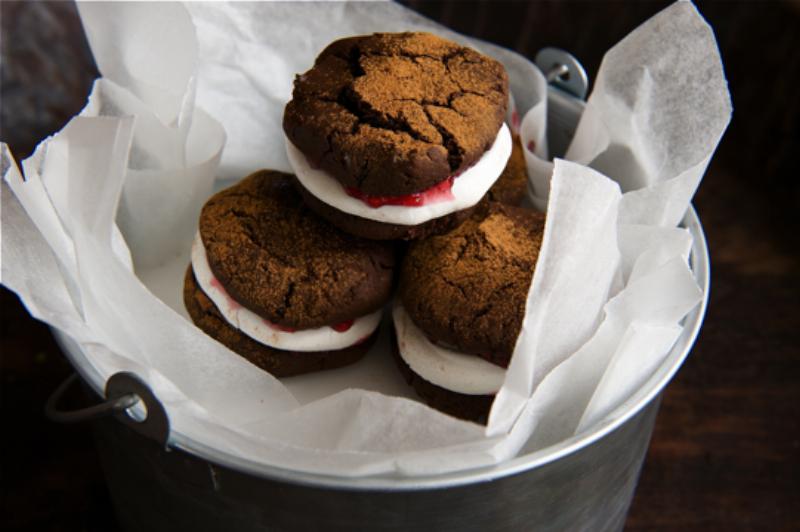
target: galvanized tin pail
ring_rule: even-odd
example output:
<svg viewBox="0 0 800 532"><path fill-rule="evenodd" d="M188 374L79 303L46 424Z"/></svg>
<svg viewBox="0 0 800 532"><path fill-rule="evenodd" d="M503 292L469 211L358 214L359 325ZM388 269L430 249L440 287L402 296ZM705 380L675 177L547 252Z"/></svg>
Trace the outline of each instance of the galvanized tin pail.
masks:
<svg viewBox="0 0 800 532"><path fill-rule="evenodd" d="M96 442L119 521L127 531L152 531L381 530L620 530L623 526L650 438L663 389L684 361L699 331L706 307L709 287L708 253L702 228L694 210L689 209L682 224L695 237L690 259L695 277L706 297L685 319L683 333L650 382L618 408L615 421L597 425L590 430L552 446L488 468L423 478L368 477L364 478L336 478L269 467L212 449L177 433L169 434L170 446L163 445L168 436L155 420L159 404L154 397L143 397L151 422L139 427L134 421L120 422L121 417L98 419L95 423ZM549 133L550 146L563 149L578 120L583 102L553 87L549 96L549 124L558 124ZM82 378L97 387L100 380L76 342L54 330L55 337ZM583 72L571 72L572 81ZM559 81L557 68L551 81Z"/></svg>

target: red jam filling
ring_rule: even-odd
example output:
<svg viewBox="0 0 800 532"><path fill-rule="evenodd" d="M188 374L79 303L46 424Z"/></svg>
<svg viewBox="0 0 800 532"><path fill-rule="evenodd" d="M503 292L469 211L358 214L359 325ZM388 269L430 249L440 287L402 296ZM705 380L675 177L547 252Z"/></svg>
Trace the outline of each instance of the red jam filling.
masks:
<svg viewBox="0 0 800 532"><path fill-rule="evenodd" d="M406 195L392 196L372 195L366 194L354 187L346 187L345 190L347 194L362 201L371 207L376 208L387 205L414 207L446 201L453 200L454 196L452 192L452 185L456 176L452 176L439 183L423 191Z"/></svg>
<svg viewBox="0 0 800 532"><path fill-rule="evenodd" d="M331 328L338 332L342 333L350 329L354 323L354 319L350 319L350 320L345 321L338 324L332 325Z"/></svg>

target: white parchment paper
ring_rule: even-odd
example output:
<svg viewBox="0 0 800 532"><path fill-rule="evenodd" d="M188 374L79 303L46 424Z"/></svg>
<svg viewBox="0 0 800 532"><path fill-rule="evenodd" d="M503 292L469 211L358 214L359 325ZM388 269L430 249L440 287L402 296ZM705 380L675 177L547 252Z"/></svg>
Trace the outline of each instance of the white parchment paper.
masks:
<svg viewBox="0 0 800 532"><path fill-rule="evenodd" d="M263 166L287 170L280 124L294 74L308 70L318 52L334 38L360 33L424 29L461 41L466 40L392 3L80 4L79 9L103 78L96 82L85 110L23 163L24 180L5 144L2 151L2 282L18 293L31 314L73 337L103 380L118 370L134 371L147 381L168 411L174 436L256 462L301 471L343 476L384 475L427 475L494 464L525 450L539 449L597 425L647 380L669 351L681 330L681 320L702 298L686 262L691 241L687 231L676 228L729 119L730 103L713 34L691 4L680 1L653 18L608 52L566 160L547 161L545 81L536 68L516 54L480 42L474 45L502 60L510 74L524 142L535 146L526 156L531 174L545 167L547 219L542 250L529 295L523 329L487 427L453 419L418 402L389 360L386 333L365 360L349 368L277 381L202 333L187 320L179 297L198 210L212 189L214 176L237 179Z"/></svg>

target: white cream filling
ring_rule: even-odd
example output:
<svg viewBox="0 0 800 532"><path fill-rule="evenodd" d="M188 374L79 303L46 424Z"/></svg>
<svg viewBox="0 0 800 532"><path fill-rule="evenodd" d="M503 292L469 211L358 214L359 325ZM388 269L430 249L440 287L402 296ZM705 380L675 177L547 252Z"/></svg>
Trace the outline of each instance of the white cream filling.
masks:
<svg viewBox="0 0 800 532"><path fill-rule="evenodd" d="M399 302L395 302L393 309L393 318L400 355L413 371L427 381L437 386L455 392L468 395L491 395L496 394L504 382L506 370L477 356L460 353L434 344L426 336L413 322Z"/></svg>
<svg viewBox="0 0 800 532"><path fill-rule="evenodd" d="M347 348L366 338L376 330L381 320L382 310L355 319L351 327L345 331L339 332L328 326L312 329L297 330L293 332L283 331L270 324L258 315L235 302L214 276L208 263L206 252L199 233L197 233L192 246L191 261L194 274L200 288L212 301L228 323L253 339L267 346L284 350L305 352L335 350Z"/></svg>
<svg viewBox="0 0 800 532"><path fill-rule="evenodd" d="M380 222L401 225L417 225L442 216L471 207L479 201L502 173L512 150L512 138L507 126L503 123L491 148L471 167L455 178L452 188L453 199L416 206L385 205L375 208L368 205L361 200L347 194L340 182L322 170L312 168L306 158L292 143L289 139L285 138L287 156L296 176L305 189L325 203L345 213Z"/></svg>

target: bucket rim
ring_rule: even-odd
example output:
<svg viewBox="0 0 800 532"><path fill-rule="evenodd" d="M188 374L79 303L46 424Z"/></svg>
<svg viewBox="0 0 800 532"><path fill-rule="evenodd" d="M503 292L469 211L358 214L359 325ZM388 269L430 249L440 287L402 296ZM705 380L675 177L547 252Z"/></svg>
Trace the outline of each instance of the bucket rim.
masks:
<svg viewBox="0 0 800 532"><path fill-rule="evenodd" d="M170 434L169 445L194 456L241 473L289 483L320 488L371 491L399 491L443 489L486 482L530 471L555 462L595 443L626 423L659 396L685 361L699 333L707 307L710 287L710 265L707 245L701 222L691 204L680 226L689 231L693 238L690 260L693 275L703 293L702 300L683 320L684 330L660 366L645 384L604 419L583 432L544 448L494 465L425 477L374 476L358 477L333 476L297 471L264 464L233 455L191 439L176 431ZM51 327L57 342L81 377L102 397L101 378L77 343L67 335Z"/></svg>

